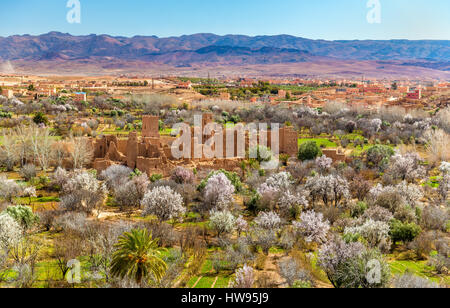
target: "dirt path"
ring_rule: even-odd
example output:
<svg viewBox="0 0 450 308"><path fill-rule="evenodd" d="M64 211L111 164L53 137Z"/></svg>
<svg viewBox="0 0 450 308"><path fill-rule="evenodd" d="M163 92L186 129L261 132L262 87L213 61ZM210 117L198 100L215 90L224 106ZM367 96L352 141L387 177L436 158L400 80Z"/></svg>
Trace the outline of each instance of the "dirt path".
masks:
<svg viewBox="0 0 450 308"><path fill-rule="evenodd" d="M266 259L264 266L264 270L257 272L257 278L265 276L269 279L269 283L272 287L279 288L283 288L287 287L286 281L279 273L279 265L278 267L279 262L283 260L288 257L284 254L278 253L270 253Z"/></svg>

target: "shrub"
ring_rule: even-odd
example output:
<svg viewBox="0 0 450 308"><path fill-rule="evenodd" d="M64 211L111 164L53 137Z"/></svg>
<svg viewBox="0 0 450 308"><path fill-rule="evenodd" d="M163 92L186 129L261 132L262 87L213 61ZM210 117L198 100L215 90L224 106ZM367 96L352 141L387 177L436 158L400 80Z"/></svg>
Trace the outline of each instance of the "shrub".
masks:
<svg viewBox="0 0 450 308"><path fill-rule="evenodd" d="M188 169L182 167L178 167L173 170L171 177L172 180L179 184L189 184L193 183L194 179L194 173Z"/></svg>
<svg viewBox="0 0 450 308"><path fill-rule="evenodd" d="M33 212L31 208L27 206L17 205L18 206L13 206L9 207L5 210L5 214L6 213L15 219L18 224L25 230L29 229L39 222L39 217L33 214Z"/></svg>
<svg viewBox="0 0 450 308"><path fill-rule="evenodd" d="M33 118L33 122L38 125L41 124L48 124L48 119L45 114L41 113L43 112L38 112Z"/></svg>
<svg viewBox="0 0 450 308"><path fill-rule="evenodd" d="M397 241L410 242L414 240L421 232L421 228L415 224L413 223L401 223L403 222L396 220L392 220L389 234L391 237L393 242L396 243Z"/></svg>
<svg viewBox="0 0 450 308"><path fill-rule="evenodd" d="M341 266L339 266L335 275L340 283L339 287L344 288L383 288L388 285L391 275L389 266L380 252L376 250L367 250L356 256L350 258Z"/></svg>
<svg viewBox="0 0 450 308"><path fill-rule="evenodd" d="M446 275L448 274L448 270L450 267L450 259L447 255L443 255L439 254L435 253L437 254L432 255L429 260L428 265L434 268L438 273L438 274L442 274Z"/></svg>
<svg viewBox="0 0 450 308"><path fill-rule="evenodd" d="M400 276L398 276L394 279L393 284L394 288L407 289L413 289L418 288L416 289L435 288L439 288L439 285L425 278L420 277L412 274L411 273L407 273Z"/></svg>
<svg viewBox="0 0 450 308"><path fill-rule="evenodd" d="M161 174L153 174L150 176L150 180L153 184L154 183L162 179L163 179L163 175Z"/></svg>
<svg viewBox="0 0 450 308"><path fill-rule="evenodd" d="M383 165L387 165L387 164L389 160L395 153L393 149L391 147L383 145L375 145L371 147L366 151L366 158L368 163L374 167L383 168Z"/></svg>
<svg viewBox="0 0 450 308"><path fill-rule="evenodd" d="M351 217L356 218L361 216L366 212L368 208L366 203L361 201L351 205L350 212Z"/></svg>
<svg viewBox="0 0 450 308"><path fill-rule="evenodd" d="M300 145L300 147L298 153L298 158L303 161L309 160L313 160L322 155L322 152L319 147L315 141L308 141Z"/></svg>
<svg viewBox="0 0 450 308"><path fill-rule="evenodd" d="M371 247L379 247L380 244L384 244L388 243L389 237L389 224L379 221L375 221L368 219L363 225L355 227L346 227L344 233L345 235L352 234L356 235L357 234L364 238Z"/></svg>
<svg viewBox="0 0 450 308"><path fill-rule="evenodd" d="M421 224L423 228L434 230L440 230L445 231L445 226L447 221L449 217L448 211L441 209L440 207L429 205L424 208L421 217Z"/></svg>
<svg viewBox="0 0 450 308"><path fill-rule="evenodd" d="M37 174L36 167L32 164L25 164L20 170L20 174L24 179L26 181L30 181L34 178L35 178Z"/></svg>

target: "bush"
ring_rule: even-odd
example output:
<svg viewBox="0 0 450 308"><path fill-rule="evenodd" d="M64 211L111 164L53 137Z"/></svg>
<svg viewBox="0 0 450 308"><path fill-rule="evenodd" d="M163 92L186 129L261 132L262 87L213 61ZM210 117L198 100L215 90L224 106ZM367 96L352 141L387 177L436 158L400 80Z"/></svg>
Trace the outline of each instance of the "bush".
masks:
<svg viewBox="0 0 450 308"><path fill-rule="evenodd" d="M194 180L194 173L190 170L182 167L178 167L172 172L171 179L174 181L179 184L192 184Z"/></svg>
<svg viewBox="0 0 450 308"><path fill-rule="evenodd" d="M421 222L422 227L433 230L440 230L445 231L445 226L446 222L449 218L448 211L444 210L439 207L430 205L424 208L422 213Z"/></svg>
<svg viewBox="0 0 450 308"><path fill-rule="evenodd" d="M14 206L8 207L5 211L5 212L15 219L18 224L25 230L29 229L39 222L39 217L33 214L32 210L31 208L27 206L17 205L18 206Z"/></svg>
<svg viewBox="0 0 450 308"><path fill-rule="evenodd" d="M368 208L366 203L361 201L352 205L350 210L350 214L352 218L356 218L359 217L365 213L365 212Z"/></svg>
<svg viewBox="0 0 450 308"><path fill-rule="evenodd" d="M38 125L41 124L48 124L48 119L45 114L41 113L43 112L38 112L33 118L33 122Z"/></svg>
<svg viewBox="0 0 450 308"><path fill-rule="evenodd" d="M398 241L406 242L410 242L414 240L421 232L421 228L417 225L413 223L402 223L401 221L397 220L392 220L389 235L390 235L394 244Z"/></svg>
<svg viewBox="0 0 450 308"><path fill-rule="evenodd" d="M25 164L20 170L20 174L24 179L26 181L30 181L34 178L35 178L37 174L36 167L32 164Z"/></svg>
<svg viewBox="0 0 450 308"><path fill-rule="evenodd" d="M350 259L337 269L336 274L337 278L340 282L340 288L383 288L388 286L391 275L389 266L380 252L376 250L366 250L361 255L349 258Z"/></svg>
<svg viewBox="0 0 450 308"><path fill-rule="evenodd" d="M418 288L416 289L433 288L439 288L439 285L425 278L420 277L412 274L410 273L406 273L405 275L399 276L395 278L393 284L394 288L409 289Z"/></svg>
<svg viewBox="0 0 450 308"><path fill-rule="evenodd" d="M312 160L316 159L317 157L322 156L322 152L320 148L315 141L310 141L303 143L300 147L298 153L298 157L301 161Z"/></svg>
<svg viewBox="0 0 450 308"><path fill-rule="evenodd" d="M392 157L395 153L393 149L391 147L383 145L375 145L371 147L366 151L366 157L368 164L373 166L374 167L382 167L388 163L390 157Z"/></svg>
<svg viewBox="0 0 450 308"><path fill-rule="evenodd" d="M150 180L153 184L154 183L162 179L163 179L163 175L159 174L154 174L150 176Z"/></svg>

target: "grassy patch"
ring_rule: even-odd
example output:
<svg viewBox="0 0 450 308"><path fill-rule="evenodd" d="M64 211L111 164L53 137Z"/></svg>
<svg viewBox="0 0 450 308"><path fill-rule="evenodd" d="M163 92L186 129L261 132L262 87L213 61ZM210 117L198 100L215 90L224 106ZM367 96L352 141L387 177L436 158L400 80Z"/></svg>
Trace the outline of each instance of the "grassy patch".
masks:
<svg viewBox="0 0 450 308"><path fill-rule="evenodd" d="M304 143L308 142L309 141L315 141L319 147L331 148L335 148L338 146L335 142L331 141L326 138L306 138L304 139L299 139L298 142L299 146Z"/></svg>
<svg viewBox="0 0 450 308"><path fill-rule="evenodd" d="M391 269L391 273L394 275L401 275L405 273L405 272L409 272L415 275L420 277L429 279L434 282L438 283L442 283L443 280L446 285L450 285L450 276L441 277L433 274L433 268L427 265L427 261L392 261L389 262Z"/></svg>

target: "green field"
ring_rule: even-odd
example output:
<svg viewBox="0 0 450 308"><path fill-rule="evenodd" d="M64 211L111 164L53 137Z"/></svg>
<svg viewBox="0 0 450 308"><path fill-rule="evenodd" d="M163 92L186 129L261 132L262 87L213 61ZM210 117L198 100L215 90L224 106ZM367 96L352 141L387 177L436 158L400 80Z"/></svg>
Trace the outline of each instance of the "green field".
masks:
<svg viewBox="0 0 450 308"><path fill-rule="evenodd" d="M300 147L300 145L309 141L315 141L319 147L332 148L337 148L338 146L335 142L328 140L330 139L324 138L301 138L298 140L298 144Z"/></svg>
<svg viewBox="0 0 450 308"><path fill-rule="evenodd" d="M432 271L433 271L432 267L428 266L426 261L393 261L389 262L391 269L391 273L394 275L401 275L405 273L405 272L409 272L420 277L429 279L434 282L439 283L443 282L448 285L450 282L450 275L443 278L435 276Z"/></svg>
<svg viewBox="0 0 450 308"><path fill-rule="evenodd" d="M212 288L214 284L214 288L227 288L230 282L231 277L226 273L221 273L217 274L213 269L212 264L210 260L206 260L202 267L200 274L197 276L192 276L187 285L188 288L194 288L198 289L207 288Z"/></svg>

